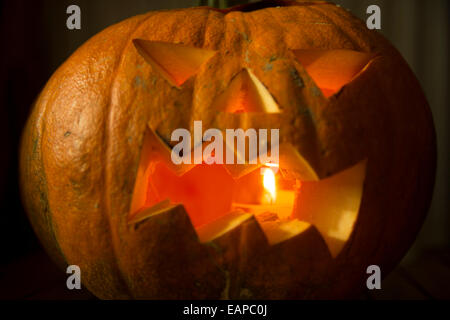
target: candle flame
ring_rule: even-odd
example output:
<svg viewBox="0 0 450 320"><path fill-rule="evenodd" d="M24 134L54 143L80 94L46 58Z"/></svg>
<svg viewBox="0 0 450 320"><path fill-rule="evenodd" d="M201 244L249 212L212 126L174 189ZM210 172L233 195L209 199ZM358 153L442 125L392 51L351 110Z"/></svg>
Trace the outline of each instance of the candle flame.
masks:
<svg viewBox="0 0 450 320"><path fill-rule="evenodd" d="M272 169L268 168L265 168L263 175L263 185L265 189L269 194L271 198L271 202L275 201L276 197L276 188L275 175Z"/></svg>

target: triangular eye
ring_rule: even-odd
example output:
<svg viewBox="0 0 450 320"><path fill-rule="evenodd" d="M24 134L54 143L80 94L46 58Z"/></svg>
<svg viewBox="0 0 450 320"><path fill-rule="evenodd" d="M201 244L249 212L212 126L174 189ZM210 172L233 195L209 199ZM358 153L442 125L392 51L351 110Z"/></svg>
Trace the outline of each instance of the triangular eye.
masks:
<svg viewBox="0 0 450 320"><path fill-rule="evenodd" d="M305 50L302 49L298 50L294 50L295 55L310 76L326 97L329 97L336 93L344 86L355 78L373 58L373 54L366 53L350 50L333 50L311 49Z"/></svg>
<svg viewBox="0 0 450 320"><path fill-rule="evenodd" d="M216 51L186 46L180 44L176 44L138 39L134 39L133 42L138 51L144 59L170 83L177 87L181 86L185 81L197 73L201 65L215 54Z"/></svg>
<svg viewBox="0 0 450 320"><path fill-rule="evenodd" d="M229 86L217 99L214 108L218 110L231 113L250 112L273 113L279 113L280 109L267 89L250 70L244 69L233 78Z"/></svg>

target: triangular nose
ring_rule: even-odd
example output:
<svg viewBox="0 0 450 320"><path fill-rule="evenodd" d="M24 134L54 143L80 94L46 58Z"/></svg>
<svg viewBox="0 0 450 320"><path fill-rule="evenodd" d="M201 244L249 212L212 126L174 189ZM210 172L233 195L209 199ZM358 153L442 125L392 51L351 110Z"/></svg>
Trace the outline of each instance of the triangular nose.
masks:
<svg viewBox="0 0 450 320"><path fill-rule="evenodd" d="M217 110L220 111L232 113L249 112L274 113L279 113L280 109L270 93L257 77L249 69L243 69L240 73L235 76L228 87L217 99L213 107Z"/></svg>
<svg viewBox="0 0 450 320"><path fill-rule="evenodd" d="M212 57L216 51L163 42L134 39L133 42L138 51L143 58L172 85L179 87L188 79L197 73L203 63Z"/></svg>

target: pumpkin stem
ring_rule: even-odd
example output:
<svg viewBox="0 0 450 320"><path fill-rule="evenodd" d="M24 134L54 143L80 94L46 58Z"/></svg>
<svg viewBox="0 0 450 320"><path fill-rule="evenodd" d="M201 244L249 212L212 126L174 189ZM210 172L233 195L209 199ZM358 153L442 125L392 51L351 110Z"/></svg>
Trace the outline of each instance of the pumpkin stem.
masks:
<svg viewBox="0 0 450 320"><path fill-rule="evenodd" d="M195 1L194 2L194 6L206 6L213 7L221 9L225 9L231 6L242 4L246 4L250 2L250 0L230 0L232 1L226 0L197 0Z"/></svg>

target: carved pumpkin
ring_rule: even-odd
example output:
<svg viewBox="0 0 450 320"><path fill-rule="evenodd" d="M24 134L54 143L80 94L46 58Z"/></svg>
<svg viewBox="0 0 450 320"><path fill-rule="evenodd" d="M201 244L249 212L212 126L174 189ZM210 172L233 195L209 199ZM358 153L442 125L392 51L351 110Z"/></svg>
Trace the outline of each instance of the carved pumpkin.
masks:
<svg viewBox="0 0 450 320"><path fill-rule="evenodd" d="M206 7L148 13L128 19L101 32L76 51L54 74L39 97L24 132L21 153L21 178L23 197L33 226L50 255L61 265L74 264L81 266L83 284L100 298L334 298L355 295L365 286L367 265L378 264L384 275L396 264L413 241L428 209L435 173L435 137L429 108L417 80L397 51L377 32L367 30L364 23L334 4L301 2L270 1L221 11ZM280 128L280 160L276 171L270 164L224 164L175 165L171 160L171 133L178 128L184 128L194 135L194 121L202 121L203 130L214 128L224 131L230 128Z"/></svg>

